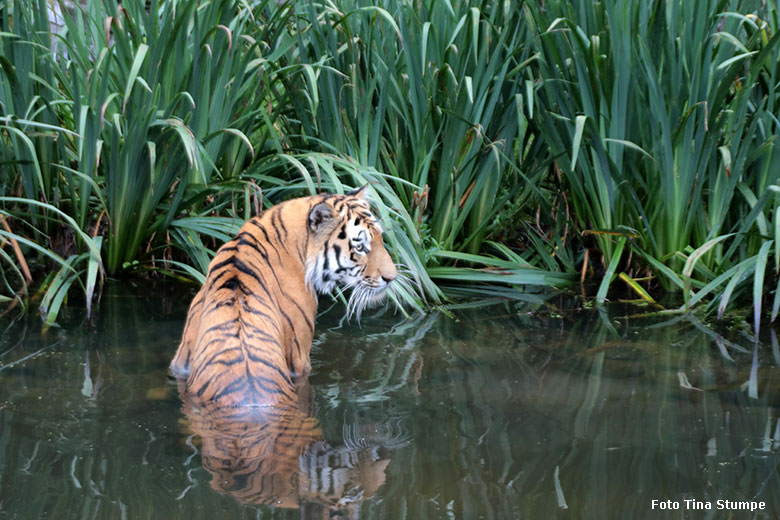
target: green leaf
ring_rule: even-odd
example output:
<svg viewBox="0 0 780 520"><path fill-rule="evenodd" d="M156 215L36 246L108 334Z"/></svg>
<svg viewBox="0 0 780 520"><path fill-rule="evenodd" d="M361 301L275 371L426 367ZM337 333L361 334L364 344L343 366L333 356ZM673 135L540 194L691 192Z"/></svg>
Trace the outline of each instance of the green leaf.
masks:
<svg viewBox="0 0 780 520"><path fill-rule="evenodd" d="M748 52L738 55L726 60L716 67L717 70L721 70L727 68L734 63L754 55L760 51L751 51L753 52Z"/></svg>
<svg viewBox="0 0 780 520"><path fill-rule="evenodd" d="M123 114L126 110L127 103L141 67L149 48L148 45L142 43L139 46L134 59L130 70L125 88L122 108Z"/></svg>
<svg viewBox="0 0 780 520"><path fill-rule="evenodd" d="M99 257L95 257L90 254L88 265L85 294L87 315L90 318L92 307L92 300L98 274L103 272ZM96 249L99 251L101 248L103 236L97 236L92 239L95 244Z"/></svg>
<svg viewBox="0 0 780 520"><path fill-rule="evenodd" d="M773 240L764 242L756 258L756 267L754 275L753 294L754 322L754 333L758 338L760 322L762 303L764 288L764 279L766 268L768 261L768 257Z"/></svg>
<svg viewBox="0 0 780 520"><path fill-rule="evenodd" d="M656 304L656 301L633 279L626 274L622 272L618 276L619 278L628 284L631 288L635 292L646 302L652 304Z"/></svg>
<svg viewBox="0 0 780 520"><path fill-rule="evenodd" d="M572 158L570 168L572 172L575 170L580 149L585 124L587 120L587 116L581 115L577 115L575 123L575 134L572 146Z"/></svg>
<svg viewBox="0 0 780 520"><path fill-rule="evenodd" d="M718 319L722 319L731 297L738 284L743 280L745 276L755 269L756 257L751 257L737 265L734 275L730 279L725 289L721 295L720 302L718 309Z"/></svg>
<svg viewBox="0 0 780 520"><path fill-rule="evenodd" d="M626 140L609 138L606 138L603 140L607 143L611 143L618 144L641 153L651 160L655 160L652 155L634 143L630 141Z"/></svg>
<svg viewBox="0 0 780 520"><path fill-rule="evenodd" d="M730 234L722 235L706 242L691 253L687 259L682 272L683 277L687 278L691 277L695 266L699 259L713 247L722 241L734 235L733 233Z"/></svg>
<svg viewBox="0 0 780 520"><path fill-rule="evenodd" d="M626 243L627 239L625 236L621 236L618 240L610 262L605 272L604 276L597 292L596 301L600 305L605 303L608 290L622 255L623 249Z"/></svg>

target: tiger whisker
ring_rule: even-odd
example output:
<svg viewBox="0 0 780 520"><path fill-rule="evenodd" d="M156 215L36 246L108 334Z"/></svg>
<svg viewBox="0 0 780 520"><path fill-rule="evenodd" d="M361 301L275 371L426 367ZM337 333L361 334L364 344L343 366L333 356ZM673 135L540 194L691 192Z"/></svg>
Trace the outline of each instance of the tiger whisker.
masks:
<svg viewBox="0 0 780 520"><path fill-rule="evenodd" d="M392 284L383 288L373 287L363 282L359 282L354 287L349 299L347 306L347 320L349 321L354 316L358 324L363 311L376 305L383 300L386 295L386 290L393 286Z"/></svg>
<svg viewBox="0 0 780 520"><path fill-rule="evenodd" d="M359 280L352 280L342 286L338 287L337 288L336 298L337 297L344 295L346 291L352 289L356 286L362 282Z"/></svg>

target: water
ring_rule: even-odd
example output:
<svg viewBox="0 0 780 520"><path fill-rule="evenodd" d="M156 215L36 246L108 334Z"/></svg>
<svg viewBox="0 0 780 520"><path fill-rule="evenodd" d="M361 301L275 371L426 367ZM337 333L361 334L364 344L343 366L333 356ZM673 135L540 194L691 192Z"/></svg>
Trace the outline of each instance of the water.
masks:
<svg viewBox="0 0 780 520"><path fill-rule="evenodd" d="M365 318L361 327L340 323L338 306L318 317L310 383L322 439L282 474L293 474L300 504L254 505L240 501L254 496L238 485L223 485L214 464L252 465L252 456L219 462L206 447L225 440L195 436L166 368L176 348L192 291L165 286L108 288L93 323L80 322L43 332L35 321L10 325L0 336L0 519L75 518L394 518L775 518L780 516L780 482L777 471L780 446L780 351L773 333L757 349L757 370L750 382L755 346L737 332L727 341L685 319L626 319L627 309L572 314L562 318L505 305L456 313L457 320L437 313L409 321L389 313ZM718 510L718 500L763 502L765 508L754 512ZM325 505L340 500L343 506L334 510Z"/></svg>

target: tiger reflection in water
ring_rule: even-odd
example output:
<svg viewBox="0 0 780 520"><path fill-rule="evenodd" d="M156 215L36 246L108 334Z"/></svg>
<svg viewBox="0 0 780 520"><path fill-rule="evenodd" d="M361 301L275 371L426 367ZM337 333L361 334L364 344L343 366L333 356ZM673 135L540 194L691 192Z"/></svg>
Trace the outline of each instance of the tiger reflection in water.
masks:
<svg viewBox="0 0 780 520"><path fill-rule="evenodd" d="M381 226L370 210L367 186L343 195L323 194L286 201L247 221L235 238L222 246L211 261L204 285L191 303L181 342L170 367L178 379L183 408L193 432L201 436L203 465L213 476L212 487L242 501L296 508L299 503L316 503L339 510L374 494L384 481L388 460L379 448L348 441L342 450L323 441L321 425L312 414L311 392L306 379L311 369L310 354L317 303L316 292L327 293L338 287L353 289L346 312L359 318L362 309L375 305L404 282L384 246Z"/></svg>
<svg viewBox="0 0 780 520"><path fill-rule="evenodd" d="M297 406L279 407L245 407L225 408L196 398L179 387L188 429L201 438L201 454L203 467L212 475L211 486L217 491L245 503L271 505L284 508L300 508L306 518L330 518L331 513L337 511L356 513L362 500L371 497L385 483L385 471L389 461L389 451L395 443L392 439L371 439L373 428L347 436L342 445L335 446L324 440L321 423L311 413L311 388L307 382L299 384L299 401Z"/></svg>

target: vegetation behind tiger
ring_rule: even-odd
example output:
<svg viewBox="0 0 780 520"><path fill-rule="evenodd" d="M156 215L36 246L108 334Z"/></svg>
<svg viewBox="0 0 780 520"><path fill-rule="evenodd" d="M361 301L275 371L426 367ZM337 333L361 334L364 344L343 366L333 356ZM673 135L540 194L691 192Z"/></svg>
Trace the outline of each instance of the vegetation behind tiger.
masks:
<svg viewBox="0 0 780 520"><path fill-rule="evenodd" d="M7 310L36 309L52 324L65 303L88 311L104 277L167 275L201 282L212 253L259 209L297 195L371 184L378 213L386 223L388 248L415 278L417 288L398 297L413 310L468 296L540 299L567 286L598 304L621 297L723 317L727 310L748 319L755 333L761 320L774 320L780 306L780 205L777 197L780 160L775 142L778 116L778 6L757 1L541 2L315 2L305 1L56 2L0 1L0 183L2 300Z"/></svg>

